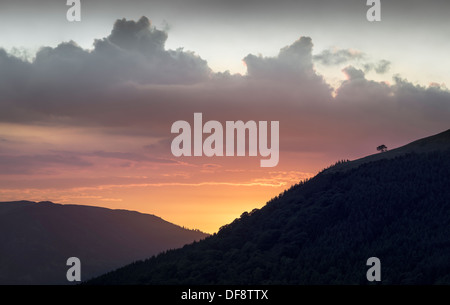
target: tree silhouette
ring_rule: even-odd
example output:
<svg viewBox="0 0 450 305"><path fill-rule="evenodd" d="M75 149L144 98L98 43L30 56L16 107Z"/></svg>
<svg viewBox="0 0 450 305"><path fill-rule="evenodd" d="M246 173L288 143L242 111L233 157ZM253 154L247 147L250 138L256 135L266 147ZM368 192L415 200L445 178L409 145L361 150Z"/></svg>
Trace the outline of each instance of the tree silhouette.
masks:
<svg viewBox="0 0 450 305"><path fill-rule="evenodd" d="M381 145L377 147L377 151L384 152L388 151L387 150L387 148L384 144L382 145Z"/></svg>

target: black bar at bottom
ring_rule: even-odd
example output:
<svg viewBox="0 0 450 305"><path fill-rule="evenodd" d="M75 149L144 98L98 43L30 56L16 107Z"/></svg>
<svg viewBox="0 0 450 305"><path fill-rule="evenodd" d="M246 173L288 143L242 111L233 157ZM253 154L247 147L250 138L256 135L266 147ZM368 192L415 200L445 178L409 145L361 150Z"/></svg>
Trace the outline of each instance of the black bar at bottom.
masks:
<svg viewBox="0 0 450 305"><path fill-rule="evenodd" d="M334 303L338 300L342 300L362 304L371 303L384 304L394 296L398 296L404 301L409 299L413 300L425 295L431 301L448 296L450 286L382 286L378 285L358 286L293 286L267 285L259 286L233 285L179 286L172 286L0 286L0 292L3 298L11 297L16 303L27 299L35 301L39 300L58 301L58 304L77 302L80 304L97 302L102 305L107 301L112 301L119 304L211 304L259 304L263 305L270 304L309 304L308 300L313 300L313 303L330 302Z"/></svg>

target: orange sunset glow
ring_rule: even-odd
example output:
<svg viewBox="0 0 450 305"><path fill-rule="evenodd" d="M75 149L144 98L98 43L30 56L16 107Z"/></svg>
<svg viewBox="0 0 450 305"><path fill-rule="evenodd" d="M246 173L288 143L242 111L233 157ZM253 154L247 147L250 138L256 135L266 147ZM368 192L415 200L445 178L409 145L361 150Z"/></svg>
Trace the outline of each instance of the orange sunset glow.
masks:
<svg viewBox="0 0 450 305"><path fill-rule="evenodd" d="M5 201L20 198L37 201L51 201L66 204L79 204L100 206L116 209L128 209L156 215L164 219L189 228L197 228L210 233L216 232L222 225L230 222L243 212L262 207L265 202L293 184L312 176L314 168L322 165L320 163L300 166L310 171L291 170L294 166L283 159L277 168L259 168L259 158L241 157L216 157L176 158L167 153L168 158L157 161L150 159L151 154L143 150L137 153L132 150L144 145L138 137L132 141L128 138L100 141L95 133L88 133L75 129L54 129L46 127L32 127L5 125L1 129L14 131L0 136L5 139L18 139L9 149L18 149L26 143L28 151L33 157L13 160L18 163L9 168L10 172L1 174L2 184L0 195ZM116 152L125 146L129 151ZM109 149L113 152L100 152L100 149ZM85 150L93 151L88 154ZM49 153L48 147L52 147Z"/></svg>
<svg viewBox="0 0 450 305"><path fill-rule="evenodd" d="M442 101L450 94L444 85L423 86L414 84L397 74L392 82L371 80L369 72L381 77L390 69L390 61L382 58L371 58L351 46L347 49L315 49L313 37L297 36L286 45L279 45L279 53L269 56L250 53L242 55L246 73L215 72L201 54L179 48L171 49L166 46L169 33L154 26L147 17L136 20L118 19L108 36L95 40L92 49L85 49L73 41L63 42L54 47L42 47L31 60L0 51L0 65L2 69L0 127L0 201L26 200L88 205L130 210L153 214L178 225L213 233L246 211L261 207L269 200L292 185L315 175L322 169L340 160L353 159L376 152L376 146L383 144L390 148L445 129L448 123L448 109ZM181 120L194 127L194 113L202 113L203 123L213 121L222 126L227 122L279 122L279 162L272 167L261 167L262 155L250 156L248 149L243 156L175 156L171 150L171 143L177 135L171 129L173 123ZM342 78L331 82L318 70L318 66L340 73ZM203 141L210 135L207 131L203 136ZM249 145L249 132L244 140Z"/></svg>

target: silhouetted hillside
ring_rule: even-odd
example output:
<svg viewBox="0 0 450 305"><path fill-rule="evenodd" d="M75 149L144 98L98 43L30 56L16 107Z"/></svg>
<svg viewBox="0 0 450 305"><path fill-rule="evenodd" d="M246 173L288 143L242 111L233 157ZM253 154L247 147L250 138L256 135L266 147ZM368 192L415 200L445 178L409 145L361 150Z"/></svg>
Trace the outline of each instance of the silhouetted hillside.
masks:
<svg viewBox="0 0 450 305"><path fill-rule="evenodd" d="M80 258L82 279L85 280L121 266L132 261L145 258L165 250L180 247L195 240L201 239L208 236L202 232L184 229L155 216L136 212L77 205L62 205L49 202L39 202L21 201L17 202L0 202L0 284L67 284L66 272L70 267L66 266L66 259L73 256Z"/></svg>
<svg viewBox="0 0 450 305"><path fill-rule="evenodd" d="M382 284L450 284L450 160L448 132L429 140L433 147L416 150L410 148L399 155L377 160L368 160L345 170L323 172L306 182L299 183L270 201L262 209L243 214L231 224L225 226L216 234L202 241L127 266L88 282L88 284L366 284L367 258L375 256L381 260ZM427 146L427 141L423 140L418 144Z"/></svg>
<svg viewBox="0 0 450 305"><path fill-rule="evenodd" d="M437 151L441 151L450 150L450 129L443 132L432 136L417 140L404 146L391 150L382 153L378 153L362 158L353 161L343 162L339 162L335 165L325 170L330 173L338 171L342 171L350 169L355 168L365 163L376 161L384 159L390 159L404 155L408 153L423 153Z"/></svg>

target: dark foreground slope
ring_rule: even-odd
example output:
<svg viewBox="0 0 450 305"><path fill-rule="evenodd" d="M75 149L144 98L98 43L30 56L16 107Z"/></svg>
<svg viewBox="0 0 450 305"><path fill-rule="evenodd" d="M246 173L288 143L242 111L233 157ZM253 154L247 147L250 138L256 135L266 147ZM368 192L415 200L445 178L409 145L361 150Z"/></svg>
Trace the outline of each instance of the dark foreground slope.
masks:
<svg viewBox="0 0 450 305"><path fill-rule="evenodd" d="M125 267L91 281L90 284L366 284L367 258L375 256L381 260L382 284L450 284L450 150L444 145L420 152L406 152L396 156L364 163L344 171L325 171L308 181L297 185L270 201L264 208L243 215L232 223L223 227L217 234L202 241Z"/></svg>
<svg viewBox="0 0 450 305"><path fill-rule="evenodd" d="M425 153L429 152L438 151L450 150L450 130L447 130L438 134L417 140L413 142L403 146L388 151L383 153L379 153L367 156L356 160L345 162L340 162L325 171L330 172L343 171L355 168L365 163L376 161L384 159L390 159L410 153Z"/></svg>
<svg viewBox="0 0 450 305"><path fill-rule="evenodd" d="M69 257L78 257L81 261L81 277L85 280L122 266L132 261L145 258L165 250L179 247L208 236L198 231L187 230L163 220L156 216L129 211L74 205L62 205L49 202L39 202L21 201L17 202L0 202L0 284L67 284L66 273L70 266L66 266L66 262Z"/></svg>

